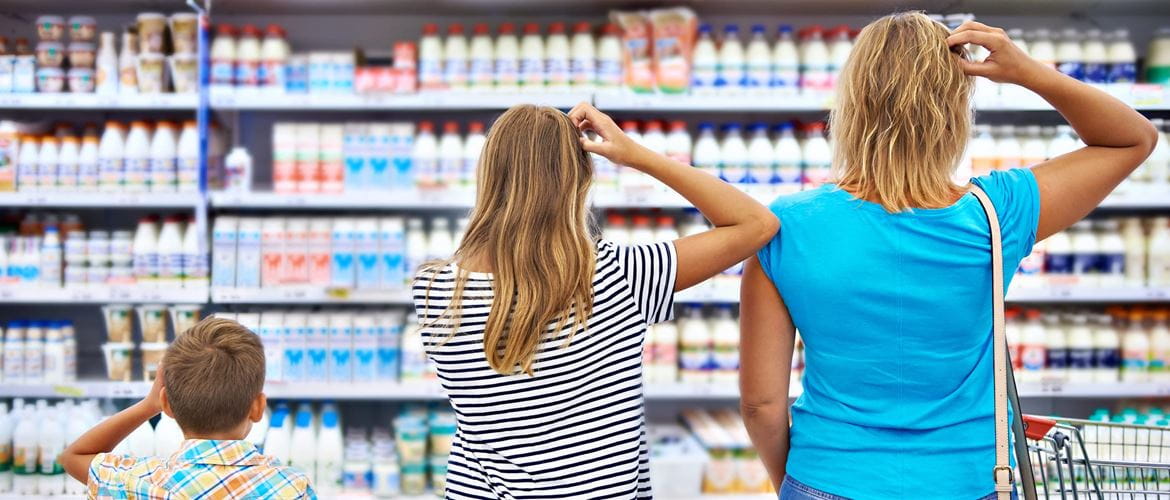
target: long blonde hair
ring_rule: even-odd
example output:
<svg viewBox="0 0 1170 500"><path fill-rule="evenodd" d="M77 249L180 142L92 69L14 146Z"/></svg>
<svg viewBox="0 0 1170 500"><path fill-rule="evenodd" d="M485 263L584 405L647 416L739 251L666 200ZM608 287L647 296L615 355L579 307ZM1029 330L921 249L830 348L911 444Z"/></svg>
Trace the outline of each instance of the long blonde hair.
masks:
<svg viewBox="0 0 1170 500"><path fill-rule="evenodd" d="M477 199L465 234L451 262L464 262L471 257L491 265L493 298L483 335L484 351L490 366L500 374L533 373L534 358L547 332L559 332L572 324L569 335L583 328L592 310L596 245L590 231L592 215L586 204L593 177L591 157L580 147L580 133L565 114L551 107L520 105L507 110L493 123L477 166ZM459 318L452 316L460 309L468 271L457 266L453 297L446 311L428 325L451 326L452 336L458 328Z"/></svg>
<svg viewBox="0 0 1170 500"><path fill-rule="evenodd" d="M964 191L951 180L968 143L972 119L970 100L974 85L973 78L964 74L958 59L968 57L960 47L953 51L946 45L949 29L920 12L904 12L885 16L869 24L860 33L839 78L836 105L830 115L830 130L833 141L833 166L837 184L859 198L876 202L892 213L914 208L935 208L950 205Z"/></svg>

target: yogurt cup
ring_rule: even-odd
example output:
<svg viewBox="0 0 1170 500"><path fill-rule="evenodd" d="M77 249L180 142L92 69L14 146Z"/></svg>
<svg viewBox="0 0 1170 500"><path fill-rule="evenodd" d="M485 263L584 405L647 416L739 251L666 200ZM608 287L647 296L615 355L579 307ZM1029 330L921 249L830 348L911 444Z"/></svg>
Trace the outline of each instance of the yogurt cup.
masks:
<svg viewBox="0 0 1170 500"><path fill-rule="evenodd" d="M67 48L69 62L71 68L93 68L96 54L96 49L94 44L90 42L78 42L76 41L69 44Z"/></svg>
<svg viewBox="0 0 1170 500"><path fill-rule="evenodd" d="M38 68L57 68L61 67L65 59L65 47L62 43L55 41L41 41L36 46L36 59Z"/></svg>
<svg viewBox="0 0 1170 500"><path fill-rule="evenodd" d="M129 343L131 339L131 319L132 309L131 305L114 304L102 307L107 333L107 338L110 343Z"/></svg>
<svg viewBox="0 0 1170 500"><path fill-rule="evenodd" d="M95 39L97 31L96 26L96 22L94 18L90 16L71 16L68 20L68 29L71 40L76 42L81 41L91 42Z"/></svg>
<svg viewBox="0 0 1170 500"><path fill-rule="evenodd" d="M194 326L199 322L201 315L201 305L175 305L170 307L171 321L176 337L182 334Z"/></svg>
<svg viewBox="0 0 1170 500"><path fill-rule="evenodd" d="M160 13L144 12L137 15L137 31L139 39L139 54L162 54L164 43L164 37L167 24L167 19L165 15Z"/></svg>
<svg viewBox="0 0 1170 500"><path fill-rule="evenodd" d="M140 329L142 333L142 340L144 344L149 344L166 343L167 335L167 307L160 305L142 305L137 307L138 318Z"/></svg>
<svg viewBox="0 0 1170 500"><path fill-rule="evenodd" d="M172 84L176 93L192 93L197 91L197 56L192 53L176 53L168 58L170 69Z"/></svg>
<svg viewBox="0 0 1170 500"><path fill-rule="evenodd" d="M62 39L65 31L65 21L61 16L51 15L46 15L37 17L36 24L38 39L46 41L58 41Z"/></svg>
<svg viewBox="0 0 1170 500"><path fill-rule="evenodd" d="M115 343L106 343L101 346L105 360L108 379L112 381L118 381L129 382L131 379L131 354L135 345L128 342L119 342Z"/></svg>
<svg viewBox="0 0 1170 500"><path fill-rule="evenodd" d="M92 93L95 87L94 74L94 70L90 68L73 68L68 71L67 75L69 91L73 93Z"/></svg>
<svg viewBox="0 0 1170 500"><path fill-rule="evenodd" d="M405 464L401 466L400 479L400 492L404 495L420 496L426 493L427 473L425 464Z"/></svg>
<svg viewBox="0 0 1170 500"><path fill-rule="evenodd" d="M165 352L169 345L165 342L152 343L154 342L144 342L139 345L142 352L143 366L143 380L147 382L153 382L157 375L159 367L163 359Z"/></svg>
<svg viewBox="0 0 1170 500"><path fill-rule="evenodd" d="M43 93L58 93L64 91L65 81L65 72L59 68L51 67L37 69L36 74L37 91Z"/></svg>
<svg viewBox="0 0 1170 500"><path fill-rule="evenodd" d="M197 50L198 16L194 13L175 13L170 16L169 21L171 33L173 49L175 54L195 54Z"/></svg>
<svg viewBox="0 0 1170 500"><path fill-rule="evenodd" d="M137 59L137 81L139 92L145 94L160 93L164 92L165 61L165 56L159 53L141 53Z"/></svg>

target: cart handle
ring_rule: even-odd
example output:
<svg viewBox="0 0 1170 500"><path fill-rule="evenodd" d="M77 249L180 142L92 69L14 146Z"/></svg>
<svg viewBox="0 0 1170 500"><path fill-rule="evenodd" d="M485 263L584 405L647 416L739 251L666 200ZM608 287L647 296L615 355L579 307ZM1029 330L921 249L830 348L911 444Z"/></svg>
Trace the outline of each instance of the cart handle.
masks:
<svg viewBox="0 0 1170 500"><path fill-rule="evenodd" d="M1033 440L1040 440L1058 423L1051 419L1037 416L1027 415L1023 415L1022 417L1026 438Z"/></svg>

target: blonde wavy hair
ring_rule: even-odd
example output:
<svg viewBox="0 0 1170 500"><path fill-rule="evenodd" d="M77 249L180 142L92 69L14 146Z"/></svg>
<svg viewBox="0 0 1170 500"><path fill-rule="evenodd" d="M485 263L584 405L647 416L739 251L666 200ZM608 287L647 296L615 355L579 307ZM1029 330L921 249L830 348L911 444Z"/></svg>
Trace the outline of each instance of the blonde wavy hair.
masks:
<svg viewBox="0 0 1170 500"><path fill-rule="evenodd" d="M477 166L477 196L467 230L452 260L426 265L432 284L439 268L453 262L465 262L470 256L489 264L492 272L493 300L483 333L484 350L488 363L496 372L507 375L522 373L532 375L535 356L547 334L557 334L572 325L568 338L583 328L592 311L596 246L591 232L592 216L586 201L594 176L590 156L580 147L580 133L565 113L550 107L519 105L507 110L493 123ZM450 328L452 337L460 326L458 317L469 272L457 266L453 296L446 311L424 326Z"/></svg>
<svg viewBox="0 0 1170 500"><path fill-rule="evenodd" d="M914 208L936 208L951 205L965 190L951 179L967 147L973 118L970 100L974 87L974 78L964 74L958 59L969 57L960 46L953 50L945 43L950 31L921 12L902 12L883 17L869 24L860 33L839 78L836 104L829 117L833 148L833 169L837 185L859 198L875 202L891 213Z"/></svg>

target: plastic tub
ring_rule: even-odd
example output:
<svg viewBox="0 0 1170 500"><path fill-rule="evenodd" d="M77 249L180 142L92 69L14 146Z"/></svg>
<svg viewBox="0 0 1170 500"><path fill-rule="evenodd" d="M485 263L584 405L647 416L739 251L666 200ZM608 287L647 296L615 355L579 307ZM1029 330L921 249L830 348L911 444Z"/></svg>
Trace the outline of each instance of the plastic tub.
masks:
<svg viewBox="0 0 1170 500"><path fill-rule="evenodd" d="M36 59L38 68L57 68L61 67L65 59L65 47L62 43L55 41L41 41L36 46Z"/></svg>
<svg viewBox="0 0 1170 500"><path fill-rule="evenodd" d="M193 13L175 13L170 16L169 21L171 31L172 43L175 54L195 54L197 50L198 16Z"/></svg>
<svg viewBox="0 0 1170 500"><path fill-rule="evenodd" d="M168 58L169 62L172 84L176 93L192 93L197 91L197 55L189 53L176 53Z"/></svg>
<svg viewBox="0 0 1170 500"><path fill-rule="evenodd" d="M93 68L95 63L96 51L95 45L90 42L78 42L76 41L69 44L67 48L69 62L71 68Z"/></svg>
<svg viewBox="0 0 1170 500"><path fill-rule="evenodd" d="M40 40L51 41L58 41L62 39L65 31L65 21L61 16L51 15L45 15L37 17L36 22L37 33Z"/></svg>
<svg viewBox="0 0 1170 500"><path fill-rule="evenodd" d="M138 56L137 61L137 80L139 92L145 94L156 94L164 91L164 83L166 59L162 54L156 53L143 53Z"/></svg>
<svg viewBox="0 0 1170 500"><path fill-rule="evenodd" d="M68 19L68 27L71 41L85 41L90 42L94 40L97 32L96 27L96 22L94 18L90 16L73 16Z"/></svg>
<svg viewBox="0 0 1170 500"><path fill-rule="evenodd" d="M157 374L159 366L167 349L169 344L165 342L150 343L145 342L140 344L140 348L142 352L143 366L143 379L147 382L153 382Z"/></svg>
<svg viewBox="0 0 1170 500"><path fill-rule="evenodd" d="M131 305L112 304L102 307L106 327L108 342L113 343L129 343L131 339L131 321L132 309Z"/></svg>
<svg viewBox="0 0 1170 500"><path fill-rule="evenodd" d="M65 81L65 72L59 68L47 67L36 70L37 91L43 93L58 93L64 91Z"/></svg>
<svg viewBox="0 0 1170 500"><path fill-rule="evenodd" d="M201 306L197 305L175 305L170 307L171 323L176 336L180 335L185 332L199 322L201 315Z"/></svg>
<svg viewBox="0 0 1170 500"><path fill-rule="evenodd" d="M101 346L103 352L109 380L128 382L131 380L131 354L134 348L134 344L127 342L118 342L116 343L106 343Z"/></svg>
<svg viewBox="0 0 1170 500"><path fill-rule="evenodd" d="M94 76L94 70L90 68L73 68L68 71L67 76L69 91L73 93L92 93L95 87Z"/></svg>
<svg viewBox="0 0 1170 500"><path fill-rule="evenodd" d="M143 343L165 343L167 339L167 307L160 305L142 305L137 307L138 319Z"/></svg>
<svg viewBox="0 0 1170 500"><path fill-rule="evenodd" d="M165 15L160 13L144 12L137 15L137 30L140 46L140 54L144 55L149 54L162 54L164 43L164 36L167 25L167 19Z"/></svg>

